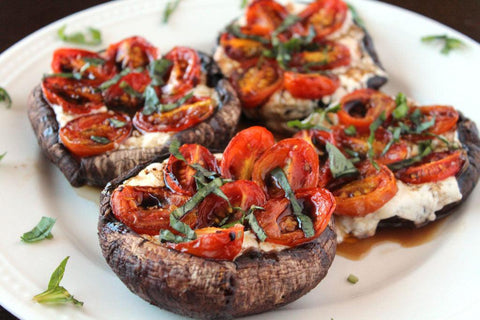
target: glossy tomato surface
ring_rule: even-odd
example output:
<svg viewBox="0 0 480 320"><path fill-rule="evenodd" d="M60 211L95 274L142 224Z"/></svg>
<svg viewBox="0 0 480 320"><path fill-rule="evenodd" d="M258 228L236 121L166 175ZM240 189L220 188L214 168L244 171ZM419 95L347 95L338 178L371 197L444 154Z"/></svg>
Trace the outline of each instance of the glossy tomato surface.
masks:
<svg viewBox="0 0 480 320"><path fill-rule="evenodd" d="M316 73L300 73L288 71L284 73L284 86L286 90L290 92L293 97L301 99L320 99L325 96L334 93L340 85L340 81L336 75L324 75Z"/></svg>
<svg viewBox="0 0 480 320"><path fill-rule="evenodd" d="M330 70L338 67L350 65L351 59L350 50L344 45L340 43L332 41L321 41L316 43L316 48L313 50L306 50L292 54L292 59L290 63L291 67L299 69L305 72L312 70L313 71L317 71Z"/></svg>
<svg viewBox="0 0 480 320"><path fill-rule="evenodd" d="M145 39L142 37L135 36L121 40L119 43L112 44L108 47L105 53L107 60L114 62L119 70L122 70L128 68L132 69L140 68L144 68L148 66L150 62L158 59L159 55L157 49Z"/></svg>
<svg viewBox="0 0 480 320"><path fill-rule="evenodd" d="M167 103L174 101L184 96L200 82L201 74L201 63L200 58L196 51L193 49L185 47L175 47L166 54L164 58L170 60L172 64L165 86L161 88L164 94L163 100L168 99Z"/></svg>
<svg viewBox="0 0 480 320"><path fill-rule="evenodd" d="M239 62L252 64L257 59L261 56L262 52L265 48L262 43L254 40L235 37L234 35L227 33L223 33L220 38L220 44L228 57Z"/></svg>
<svg viewBox="0 0 480 320"><path fill-rule="evenodd" d="M144 99L143 94L147 86L150 84L151 80L147 72L132 72L119 79L119 81L111 86L102 93L105 103L108 107L126 110L129 111L134 111L143 106ZM134 90L131 93L129 89Z"/></svg>
<svg viewBox="0 0 480 320"><path fill-rule="evenodd" d="M280 26L284 20L288 15L287 9L282 5L275 1L271 0L254 0L248 7L246 13L246 22L248 26L250 26L252 31L255 30L256 34L260 36L268 36Z"/></svg>
<svg viewBox="0 0 480 320"><path fill-rule="evenodd" d="M308 5L299 15L302 19L305 30L307 30L311 25L315 29L316 39L324 39L327 35L331 34L340 28L345 20L348 8L345 2L341 0L317 0Z"/></svg>

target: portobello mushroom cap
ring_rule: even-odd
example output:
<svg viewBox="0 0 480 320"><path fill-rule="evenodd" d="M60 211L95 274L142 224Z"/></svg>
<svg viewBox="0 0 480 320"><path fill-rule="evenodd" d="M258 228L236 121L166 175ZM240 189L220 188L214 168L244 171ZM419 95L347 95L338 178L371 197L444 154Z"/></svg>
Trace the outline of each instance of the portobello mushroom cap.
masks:
<svg viewBox="0 0 480 320"><path fill-rule="evenodd" d="M171 141L176 139L183 143L195 143L214 148L223 148L231 138L236 128L241 114L240 103L235 91L227 80L226 81L216 63L206 54L199 52L203 70L207 75L207 85L215 88L220 100L216 111L210 118L195 126L172 135L164 144L149 148L138 148L113 150L96 156L77 158L63 145L59 137L59 126L54 111L44 97L40 85L35 87L28 98L28 113L29 119L40 146L50 161L59 167L72 186L77 187L87 184L88 185L104 187L108 181L126 173L137 165L150 160L163 151L167 150Z"/></svg>
<svg viewBox="0 0 480 320"><path fill-rule="evenodd" d="M450 214L468 198L479 180L480 174L480 141L476 124L459 112L460 115L457 124L457 128L458 138L467 154L466 160L462 168L456 177L459 188L462 195L462 199L456 202L450 204L435 213L436 217L435 221L436 221ZM424 226L433 221L426 221L422 224L417 225L411 221L396 216L385 220L381 220L378 225L379 228L395 228L399 227L416 228Z"/></svg>
<svg viewBox="0 0 480 320"><path fill-rule="evenodd" d="M106 186L101 195L101 212L98 225L98 236L103 255L112 269L130 290L148 302L169 311L190 317L206 319L220 319L237 317L264 312L282 306L299 298L315 287L325 276L334 258L336 250L336 237L332 221L318 239L303 245L277 252L266 253L254 250L248 251L233 261L207 259L170 249L145 239L117 220L113 214L110 204L112 191L126 179L137 174L145 166L139 166L126 176L113 181Z"/></svg>

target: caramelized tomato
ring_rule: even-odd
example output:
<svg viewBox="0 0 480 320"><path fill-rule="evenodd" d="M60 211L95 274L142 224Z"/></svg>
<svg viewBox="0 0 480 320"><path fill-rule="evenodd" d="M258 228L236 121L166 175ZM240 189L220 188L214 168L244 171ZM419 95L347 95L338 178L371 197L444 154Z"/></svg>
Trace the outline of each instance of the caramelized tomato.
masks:
<svg viewBox="0 0 480 320"><path fill-rule="evenodd" d="M144 38L137 36L132 36L134 37L127 38L117 43L109 45L105 53L107 60L112 61L121 69L129 68L134 69L142 67L148 67L149 63L157 59L159 55L157 49L146 40Z"/></svg>
<svg viewBox="0 0 480 320"><path fill-rule="evenodd" d="M172 191L183 194L192 196L196 191L196 185L194 177L196 170L189 166L183 161L178 159L172 155L171 155L168 160L165 170L165 180L166 184ZM197 144L184 144L179 149L180 152L184 157L188 164L198 164L209 171L218 172L216 160L209 150L202 146Z"/></svg>
<svg viewBox="0 0 480 320"><path fill-rule="evenodd" d="M227 33L223 33L220 38L220 44L228 57L234 60L238 61L242 63L247 63L251 64L252 62L260 57L264 48L263 44L255 40L238 38L231 34Z"/></svg>
<svg viewBox="0 0 480 320"><path fill-rule="evenodd" d="M214 194L208 195L201 203L198 208L198 219L197 228L203 228L209 226L219 226L225 224L233 223L240 220L243 214L249 210L252 205L261 206L266 202L266 196L261 188L252 181L242 180L237 180L221 186L220 190L226 195L229 200L230 204L224 199ZM241 210L235 208L240 208Z"/></svg>
<svg viewBox="0 0 480 320"><path fill-rule="evenodd" d="M143 93L148 85L150 84L151 80L147 72L137 73L134 72L124 76L115 84L111 86L106 90L103 93L104 100L106 105L113 108L123 109L129 111L134 111L141 107L144 101ZM133 93L129 92L126 87L133 89Z"/></svg>
<svg viewBox="0 0 480 320"><path fill-rule="evenodd" d="M223 260L232 260L240 253L244 237L244 226L239 224L227 229L210 227L194 230L197 235L197 239L188 242L174 243L167 243L167 246L181 252L185 252L197 256L205 258Z"/></svg>
<svg viewBox="0 0 480 320"><path fill-rule="evenodd" d="M256 0L251 3L247 9L246 14L246 19L247 25L253 27L251 28L257 32L256 34L260 36L268 36L280 26L285 18L288 16L288 12L284 6L272 0Z"/></svg>
<svg viewBox="0 0 480 320"><path fill-rule="evenodd" d="M187 196L175 194L165 188L157 187L135 186L122 186L114 190L110 202L114 216L120 221L139 234L147 234L153 236L158 235L161 229L170 229L170 213L178 207L182 206L188 199ZM188 215L180 220L184 222Z"/></svg>
<svg viewBox="0 0 480 320"><path fill-rule="evenodd" d="M282 168L293 191L303 188L309 188L316 187L319 174L319 164L318 157L313 147L307 142L301 139L294 138L286 139L280 141L264 152L262 156L255 162L252 174L252 180L256 183L271 197L279 196L284 194L284 192L270 174L272 170L278 167Z"/></svg>
<svg viewBox="0 0 480 320"><path fill-rule="evenodd" d="M351 59L350 50L345 45L332 41L317 42L318 49L317 47L315 50L298 52L292 55L292 60L289 66L305 71L311 70L316 71L330 70L342 66L346 66L350 65Z"/></svg>
<svg viewBox="0 0 480 320"><path fill-rule="evenodd" d="M173 63L166 84L162 89L163 93L167 96L163 99L169 99L168 102L179 99L183 96L200 82L201 74L201 63L200 58L196 51L193 49L185 47L175 47L165 55L165 59L169 60Z"/></svg>
<svg viewBox="0 0 480 320"><path fill-rule="evenodd" d="M316 39L322 39L340 28L345 20L348 8L345 2L341 0L317 0L308 5L299 15L306 31L311 26L313 26L316 32Z"/></svg>
<svg viewBox="0 0 480 320"><path fill-rule="evenodd" d="M239 132L231 139L224 152L221 164L221 170L222 174L225 178L250 180L251 179L253 167L256 160L268 149L274 144L274 138L271 132L262 127L254 126Z"/></svg>
<svg viewBox="0 0 480 320"><path fill-rule="evenodd" d="M90 156L100 154L115 148L115 144L120 143L128 137L132 129L132 125L129 116L109 111L111 112L97 113L81 116L70 121L63 127L59 130L59 135L62 142L71 152L77 156L82 157Z"/></svg>
<svg viewBox="0 0 480 320"><path fill-rule="evenodd" d="M284 86L286 90L290 92L293 97L301 99L320 99L325 96L334 93L340 85L340 82L337 76L333 75L326 76L321 74L309 73L307 74L288 71L284 73Z"/></svg>
<svg viewBox="0 0 480 320"><path fill-rule="evenodd" d="M294 194L300 204L304 207L302 213L308 216L312 219L314 230L314 236L306 238L304 232L300 227L297 219L293 212L290 202L287 198L271 198L264 206L264 210L256 210L254 214L259 224L267 235L266 241L287 246L295 246L312 240L319 236L325 229L329 222L331 216L335 209L335 200L332 194L328 190L321 188L300 189Z"/></svg>
<svg viewBox="0 0 480 320"><path fill-rule="evenodd" d="M379 209L395 195L398 189L396 183L393 173L384 165L379 164L380 168L378 172L369 161L364 161L359 165L360 176L355 180L344 185L337 189L333 190L337 205L336 210L336 214L356 217L362 217Z"/></svg>

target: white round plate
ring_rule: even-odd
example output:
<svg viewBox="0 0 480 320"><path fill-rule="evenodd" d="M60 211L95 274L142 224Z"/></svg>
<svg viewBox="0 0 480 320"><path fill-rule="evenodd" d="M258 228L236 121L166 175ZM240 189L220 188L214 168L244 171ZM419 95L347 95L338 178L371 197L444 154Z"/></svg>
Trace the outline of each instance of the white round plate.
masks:
<svg viewBox="0 0 480 320"><path fill-rule="evenodd" d="M207 51L212 49L219 30L240 13L240 0L218 0L182 1L167 26L160 23L166 1L157 0L117 1L95 7L60 20L36 32L15 45L0 56L0 85L8 90L13 100L11 110L0 106L0 153L9 152L0 163L0 201L3 205L0 238L0 304L19 317L26 319L138 319L180 318L176 315L150 305L129 291L108 267L100 251L97 238L98 197L99 190L87 187L75 189L70 186L59 170L48 162L40 151L26 115L26 100L30 91L48 70L53 49L66 45L56 39L56 30L66 23L69 31L82 30L90 25L102 30L105 45L132 35L142 35L159 47L164 53L175 45L186 45ZM404 248L392 243L385 243L374 248L370 254L359 261L336 258L325 280L314 290L299 300L280 309L254 318L291 319L295 317L311 319L471 319L478 315L480 279L480 217L477 212L480 205L480 191L478 187L467 202L440 227L439 235L432 241L413 248ZM480 114L476 97L480 67L480 46L469 38L432 20L392 6L372 1L352 0L373 38L381 59L392 79L384 89L392 95L400 91L422 104L451 104L480 124ZM62 285L86 304L81 308L70 305L48 306L33 302L32 297L46 288L51 273L66 255L70 256ZM54 238L35 244L23 244L19 236L32 228L44 215L58 218L53 230ZM467 47L446 56L439 53L439 48L419 42L422 36L445 33L463 40ZM361 279L355 286L347 282L346 278L351 272Z"/></svg>

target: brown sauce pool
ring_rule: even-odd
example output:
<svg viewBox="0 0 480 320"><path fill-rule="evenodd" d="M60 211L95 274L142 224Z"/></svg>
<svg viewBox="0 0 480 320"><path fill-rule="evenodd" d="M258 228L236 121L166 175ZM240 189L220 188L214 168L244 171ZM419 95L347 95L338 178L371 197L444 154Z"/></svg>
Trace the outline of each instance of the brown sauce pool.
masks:
<svg viewBox="0 0 480 320"><path fill-rule="evenodd" d="M350 260L360 260L363 258L376 246L389 242L397 243L406 248L418 246L433 240L438 234L446 218L445 218L417 229L401 228L395 228L378 230L375 236L366 239L346 238L342 243L337 246L337 254Z"/></svg>

